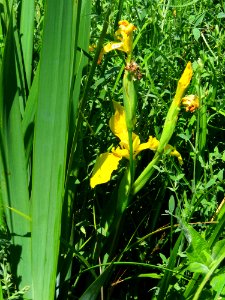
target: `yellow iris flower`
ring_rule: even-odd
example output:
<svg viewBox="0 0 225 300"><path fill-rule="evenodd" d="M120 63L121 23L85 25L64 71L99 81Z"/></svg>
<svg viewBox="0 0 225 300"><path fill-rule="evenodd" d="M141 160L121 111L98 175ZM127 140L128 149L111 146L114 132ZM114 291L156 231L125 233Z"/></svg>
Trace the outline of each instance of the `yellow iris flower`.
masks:
<svg viewBox="0 0 225 300"><path fill-rule="evenodd" d="M97 159L95 164L90 182L91 188L94 188L96 185L108 182L110 180L112 172L117 169L119 165L119 161L123 158L129 159L130 157L129 148L128 133L126 125L125 111L123 106L116 102L113 102L115 113L110 119L109 124L111 130L120 140L119 146L115 148L114 146L109 154L109 152L101 154ZM156 151L160 142L154 137L150 136L146 143L141 143L138 135L134 133L132 134L133 146L133 159L143 150L148 149ZM176 156L182 165L182 159L180 153L174 149L171 145L167 145L164 150L169 152L170 155Z"/></svg>
<svg viewBox="0 0 225 300"><path fill-rule="evenodd" d="M104 54L109 52L113 50L119 50L124 52L128 54L130 54L132 50L133 40L133 31L137 29L136 28L132 23L130 23L126 20L122 20L117 24L119 24L119 28L115 33L115 38L121 42L111 42L105 45L101 51L98 60L98 64L100 64Z"/></svg>

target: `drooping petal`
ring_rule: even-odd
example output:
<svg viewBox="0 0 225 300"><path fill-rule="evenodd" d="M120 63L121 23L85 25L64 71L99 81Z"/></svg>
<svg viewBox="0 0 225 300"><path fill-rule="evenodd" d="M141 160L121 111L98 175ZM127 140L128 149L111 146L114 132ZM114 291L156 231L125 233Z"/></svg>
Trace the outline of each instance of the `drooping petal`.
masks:
<svg viewBox="0 0 225 300"><path fill-rule="evenodd" d="M199 100L198 96L194 95L189 95L182 98L182 104L186 107L186 111L194 112L195 110L199 108Z"/></svg>
<svg viewBox="0 0 225 300"><path fill-rule="evenodd" d="M173 156L177 157L178 159L179 164L182 165L183 165L183 160L181 155L178 151L174 149L175 150L171 151L170 155Z"/></svg>
<svg viewBox="0 0 225 300"><path fill-rule="evenodd" d="M115 101L113 101L113 105L115 110L115 114L110 118L109 124L110 128L114 135L116 135L120 140L128 143L128 133L126 124L126 120L124 107L117 102Z"/></svg>
<svg viewBox="0 0 225 300"><path fill-rule="evenodd" d="M119 29L115 32L115 36L117 40L122 41L120 42L112 42L105 45L102 50L99 56L98 63L99 64L100 64L104 54L116 49L122 51L126 52L127 54L131 53L132 49L133 41L133 31L137 29L136 28L131 22L130 24L127 20L123 20L119 22Z"/></svg>
<svg viewBox="0 0 225 300"><path fill-rule="evenodd" d="M145 143L141 143L141 145L139 141L139 145L135 148L134 147L134 152L135 156L139 153L144 150L149 149L154 151L157 150L157 149L159 142L155 137L150 136L148 141Z"/></svg>
<svg viewBox="0 0 225 300"><path fill-rule="evenodd" d="M158 149L159 143L159 142L155 137L149 136L149 138L148 142L140 144L138 148L136 150L136 155L141 151L147 149L151 149L149 150L156 151ZM183 163L183 161L181 155L174 147L169 144L167 144L164 149L165 152L168 152L169 155L175 156L177 157L180 164L181 166Z"/></svg>
<svg viewBox="0 0 225 300"><path fill-rule="evenodd" d="M103 153L97 158L93 171L92 176L90 180L90 184L91 188L94 188L96 185L108 182L110 180L112 172L118 168L119 162L122 158L122 157L117 156L112 153Z"/></svg>
<svg viewBox="0 0 225 300"><path fill-rule="evenodd" d="M164 150L169 152L169 155L177 157L180 165L184 164L183 163L183 161L181 155L174 147L169 144L164 148Z"/></svg>
<svg viewBox="0 0 225 300"><path fill-rule="evenodd" d="M103 48L105 53L107 53L111 51L116 49L120 49L122 47L122 43L120 41L119 43L111 42L104 46L104 48Z"/></svg>
<svg viewBox="0 0 225 300"><path fill-rule="evenodd" d="M96 63L100 64L105 53L107 53L113 50L119 49L117 50L123 50L122 47L123 47L123 43L121 42L117 43L115 42L111 42L107 44L102 48L102 49L98 58L98 62Z"/></svg>
<svg viewBox="0 0 225 300"><path fill-rule="evenodd" d="M159 145L159 141L155 138L157 137L149 136L149 140L148 141L149 145L149 149L155 151L156 151Z"/></svg>

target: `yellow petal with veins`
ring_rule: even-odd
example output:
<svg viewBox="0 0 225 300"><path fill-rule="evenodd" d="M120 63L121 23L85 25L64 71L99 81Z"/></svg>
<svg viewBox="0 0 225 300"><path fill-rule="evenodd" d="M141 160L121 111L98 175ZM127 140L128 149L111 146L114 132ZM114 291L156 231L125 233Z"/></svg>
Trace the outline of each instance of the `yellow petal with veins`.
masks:
<svg viewBox="0 0 225 300"><path fill-rule="evenodd" d="M109 124L110 128L114 135L115 135L122 141L127 141L128 144L128 133L126 125L125 108L117 102L115 101L113 101L113 105L115 110L115 114L110 118Z"/></svg>
<svg viewBox="0 0 225 300"><path fill-rule="evenodd" d="M112 172L118 168L119 162L122 158L122 157L117 156L112 153L103 153L97 158L93 171L92 176L90 180L90 184L91 188L94 188L96 185L108 182L109 180L110 182Z"/></svg>
<svg viewBox="0 0 225 300"><path fill-rule="evenodd" d="M103 48L105 53L107 53L111 51L116 49L120 49L122 47L122 43L121 42L117 43L111 42L104 46L104 48Z"/></svg>
<svg viewBox="0 0 225 300"><path fill-rule="evenodd" d="M133 150L134 156L138 154L135 152L137 152L140 145L140 140L139 136L134 133L133 133L132 137L133 145Z"/></svg>
<svg viewBox="0 0 225 300"><path fill-rule="evenodd" d="M112 148L112 150L111 150L113 154L117 156L122 158L123 157L127 159L131 158L129 156L129 152L127 148L115 147L117 148Z"/></svg>

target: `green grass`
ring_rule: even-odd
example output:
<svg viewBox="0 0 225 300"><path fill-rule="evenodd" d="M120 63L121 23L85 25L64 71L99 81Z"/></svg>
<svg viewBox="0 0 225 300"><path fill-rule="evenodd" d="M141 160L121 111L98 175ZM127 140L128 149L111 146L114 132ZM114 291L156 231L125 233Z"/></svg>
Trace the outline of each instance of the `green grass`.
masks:
<svg viewBox="0 0 225 300"><path fill-rule="evenodd" d="M53 299L158 299L224 299L224 189L225 149L224 145L225 111L224 97L225 91L224 30L225 2L208 0L196 1L171 0L165 1L130 0L124 1L77 1L71 0L19 1L5 0L0 3L0 177L0 299L30 299L34 300ZM188 61L192 62L194 74L186 93L199 95L200 108L193 113L187 112L181 107L176 125L169 143L181 153L184 163L181 167L176 158L162 153L152 162L155 152L148 150L141 152L129 170L128 160L123 159L109 182L90 189L90 178L97 157L118 145L118 138L113 135L109 127L109 120L114 113L112 100L123 103L123 80L125 57L124 52L114 51L105 54L100 66L97 61L103 44L114 40L114 34L118 27L118 21L125 18L138 28L134 31L133 58L140 67L142 78L136 81L137 91L137 106L135 132L144 143L151 134L160 140L167 114L175 94L178 81ZM144 185L138 187L139 176L152 161ZM94 51L89 51L89 45L94 45Z"/></svg>

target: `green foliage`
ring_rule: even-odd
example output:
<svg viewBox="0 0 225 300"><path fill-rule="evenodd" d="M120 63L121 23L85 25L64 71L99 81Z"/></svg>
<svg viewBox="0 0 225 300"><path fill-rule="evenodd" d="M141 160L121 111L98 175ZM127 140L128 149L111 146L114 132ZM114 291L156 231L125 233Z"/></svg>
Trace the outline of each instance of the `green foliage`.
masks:
<svg viewBox="0 0 225 300"><path fill-rule="evenodd" d="M202 0L196 1L172 0L168 1L144 0L123 1L27 0L21 1L5 0L0 3L0 227L0 299L106 299L221 299L225 298L224 237L225 214L224 185L225 151L224 145L225 115L224 11L225 7L223 1ZM110 131L108 124L113 112L112 100L123 102L123 78L126 56L123 52L112 51L104 55L102 63L97 64L102 45L115 40L114 34L118 27L118 21L126 19L135 25L132 59L137 63L140 69L139 80L135 80L137 95L132 86L131 94L135 92L135 117L131 110L132 130L139 135L142 144L151 135L160 140L166 131L170 133L167 141L181 153L184 163L181 167L175 158L163 153L155 157L150 149L140 153L129 168L126 159L122 160L110 182L90 189L90 177L98 154L111 150L119 142ZM194 75L186 94L199 95L200 108L192 114L181 106L172 127L163 128L176 91L177 83L188 61L192 62ZM141 188L139 174L147 174Z"/></svg>

